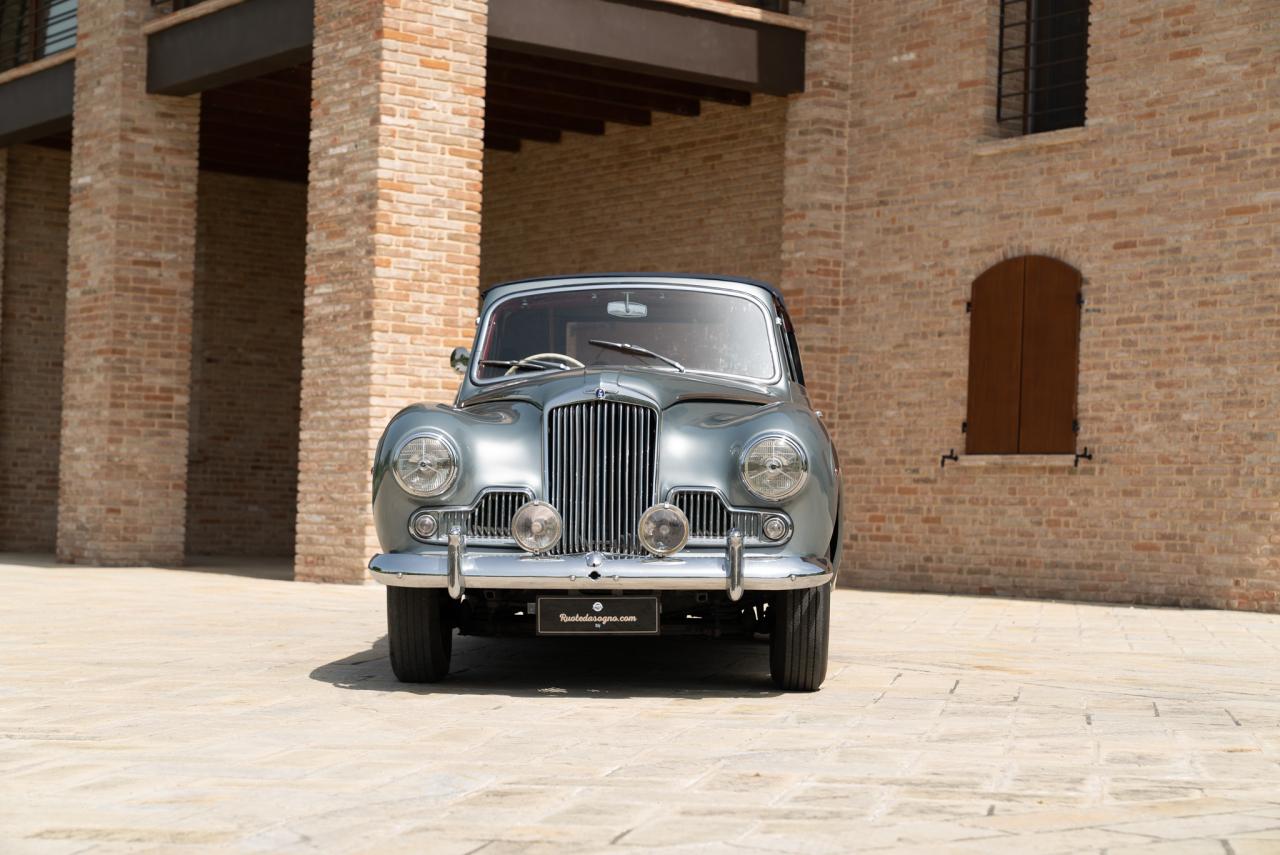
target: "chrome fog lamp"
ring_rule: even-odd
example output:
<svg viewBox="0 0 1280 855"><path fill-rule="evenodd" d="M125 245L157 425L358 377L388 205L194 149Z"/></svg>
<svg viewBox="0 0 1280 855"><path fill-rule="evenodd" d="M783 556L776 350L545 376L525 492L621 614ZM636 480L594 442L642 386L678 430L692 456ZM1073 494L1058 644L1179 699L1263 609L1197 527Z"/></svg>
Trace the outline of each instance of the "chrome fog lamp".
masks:
<svg viewBox="0 0 1280 855"><path fill-rule="evenodd" d="M441 432L430 431L414 434L401 443L392 462L392 469L397 481L406 492L419 497L432 497L444 493L453 485L458 473L458 454L452 440Z"/></svg>
<svg viewBox="0 0 1280 855"><path fill-rule="evenodd" d="M428 512L420 511L410 519L410 533L418 540L428 540L436 536L439 530L438 521L434 515Z"/></svg>
<svg viewBox="0 0 1280 855"><path fill-rule="evenodd" d="M512 535L520 547L529 552L539 554L549 551L559 543L562 531L562 521L559 513L551 504L541 501L532 501L520 507L513 516L511 525Z"/></svg>
<svg viewBox="0 0 1280 855"><path fill-rule="evenodd" d="M805 454L797 442L788 437L780 435L769 435L758 438L744 452L741 459L741 477L746 487L755 495L768 501L777 501L790 497L799 491L807 479L808 466Z"/></svg>
<svg viewBox="0 0 1280 855"><path fill-rule="evenodd" d="M780 541L786 536L788 529L786 521L781 517L776 515L767 517L764 522L762 528L765 538L771 541Z"/></svg>
<svg viewBox="0 0 1280 855"><path fill-rule="evenodd" d="M656 556L665 557L677 552L686 545L689 535L689 522L683 511L678 507L669 503L661 503L648 508L640 518L638 528L639 539L646 550Z"/></svg>

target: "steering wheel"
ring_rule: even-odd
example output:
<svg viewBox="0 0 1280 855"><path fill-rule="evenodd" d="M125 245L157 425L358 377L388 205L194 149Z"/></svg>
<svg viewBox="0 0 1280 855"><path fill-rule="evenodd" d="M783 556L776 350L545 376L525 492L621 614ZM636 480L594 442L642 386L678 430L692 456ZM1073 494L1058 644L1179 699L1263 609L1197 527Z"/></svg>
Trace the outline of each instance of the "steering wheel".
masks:
<svg viewBox="0 0 1280 855"><path fill-rule="evenodd" d="M558 362L569 368L581 368L585 367L583 363L567 355L553 352L546 352L526 356L520 359L505 372L505 376L515 373L523 365L540 361L549 361Z"/></svg>

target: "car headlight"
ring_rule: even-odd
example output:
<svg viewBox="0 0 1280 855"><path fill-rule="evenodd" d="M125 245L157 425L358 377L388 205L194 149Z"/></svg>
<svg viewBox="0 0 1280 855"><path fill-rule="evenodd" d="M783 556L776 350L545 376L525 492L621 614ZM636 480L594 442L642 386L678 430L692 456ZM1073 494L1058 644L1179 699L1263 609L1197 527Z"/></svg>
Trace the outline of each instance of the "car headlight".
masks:
<svg viewBox="0 0 1280 855"><path fill-rule="evenodd" d="M683 511L673 504L661 503L648 508L639 519L638 536L646 550L658 557L666 557L679 551L686 545L689 535L689 522Z"/></svg>
<svg viewBox="0 0 1280 855"><path fill-rule="evenodd" d="M452 441L441 432L423 432L411 436L400 445L393 462L393 471L397 481L406 492L421 497L430 497L442 494L452 486L458 474L458 456Z"/></svg>
<svg viewBox="0 0 1280 855"><path fill-rule="evenodd" d="M512 517L512 535L520 547L531 553L542 554L554 548L561 538L562 522L558 511L548 503L540 501L532 501L519 508Z"/></svg>
<svg viewBox="0 0 1280 855"><path fill-rule="evenodd" d="M807 459L801 447L792 439L779 435L769 435L755 440L744 452L741 459L741 477L747 488L758 497L770 501L777 501L791 496L799 491L807 479L808 469Z"/></svg>

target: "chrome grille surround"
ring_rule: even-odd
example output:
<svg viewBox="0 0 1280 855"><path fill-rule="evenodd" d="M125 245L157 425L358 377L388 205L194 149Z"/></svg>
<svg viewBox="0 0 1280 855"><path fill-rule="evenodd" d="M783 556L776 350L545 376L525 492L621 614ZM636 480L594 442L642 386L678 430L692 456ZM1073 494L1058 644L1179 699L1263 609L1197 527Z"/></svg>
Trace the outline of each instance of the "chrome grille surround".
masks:
<svg viewBox="0 0 1280 855"><path fill-rule="evenodd" d="M546 499L563 515L563 536L551 555L568 555L598 552L611 556L637 556L646 554L638 539L638 522L642 513L656 501L658 410L652 406L626 401L598 399L564 404L548 409L545 418Z"/></svg>
<svg viewBox="0 0 1280 855"><path fill-rule="evenodd" d="M745 546L774 546L785 544L790 538L792 526L789 516L779 511L735 508L728 504L718 490L712 488L678 487L668 492L668 501L681 508L690 521L690 535L687 547L724 547L729 530L736 527L743 535ZM762 530L764 519L777 515L787 523L788 534L779 541L769 541L763 537Z"/></svg>
<svg viewBox="0 0 1280 855"><path fill-rule="evenodd" d="M466 538L468 545L518 547L511 535L511 519L517 509L533 499L533 492L527 488L507 487L485 489L472 505L464 507L422 508L436 516L440 524L436 535L424 542L432 544L445 544L450 528L459 527Z"/></svg>

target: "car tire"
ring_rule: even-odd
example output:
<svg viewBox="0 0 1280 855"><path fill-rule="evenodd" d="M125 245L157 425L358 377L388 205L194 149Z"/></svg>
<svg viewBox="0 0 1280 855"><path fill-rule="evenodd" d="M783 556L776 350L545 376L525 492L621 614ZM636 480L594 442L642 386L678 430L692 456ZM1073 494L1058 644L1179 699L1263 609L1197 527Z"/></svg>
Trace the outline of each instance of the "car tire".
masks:
<svg viewBox="0 0 1280 855"><path fill-rule="evenodd" d="M387 601L388 637L392 670L398 680L407 683L429 683L441 681L448 674L451 656L453 630L445 590L387 586Z"/></svg>
<svg viewBox="0 0 1280 855"><path fill-rule="evenodd" d="M817 691L824 680L827 672L830 628L831 584L825 584L820 586L779 592L774 595L771 605L773 624L770 639L770 668L773 681L778 688L788 691Z"/></svg>

